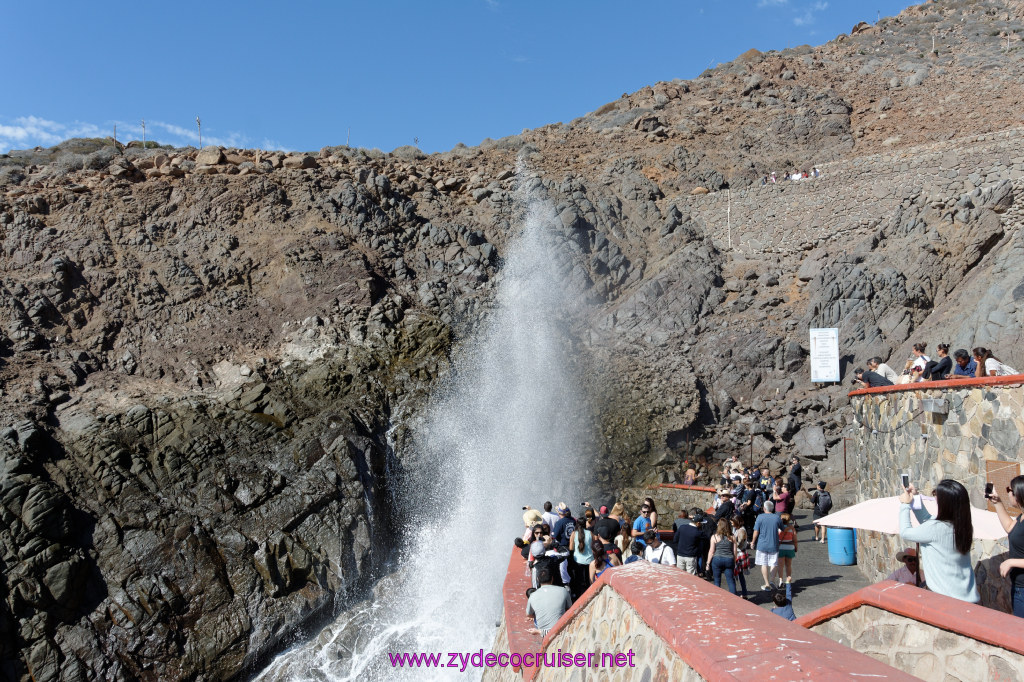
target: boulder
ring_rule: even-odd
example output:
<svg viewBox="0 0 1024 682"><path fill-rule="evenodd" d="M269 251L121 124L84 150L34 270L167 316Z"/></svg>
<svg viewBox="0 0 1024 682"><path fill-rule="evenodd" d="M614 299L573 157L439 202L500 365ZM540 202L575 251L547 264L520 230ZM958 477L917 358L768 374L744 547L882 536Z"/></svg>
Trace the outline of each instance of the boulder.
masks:
<svg viewBox="0 0 1024 682"><path fill-rule="evenodd" d="M820 460L825 459L828 453L826 448L827 442L823 428L820 426L805 426L798 431L792 438L792 443L796 453L799 457Z"/></svg>
<svg viewBox="0 0 1024 682"><path fill-rule="evenodd" d="M206 146L196 154L195 160L196 166L208 166L220 164L224 161L224 154L222 148L215 146Z"/></svg>

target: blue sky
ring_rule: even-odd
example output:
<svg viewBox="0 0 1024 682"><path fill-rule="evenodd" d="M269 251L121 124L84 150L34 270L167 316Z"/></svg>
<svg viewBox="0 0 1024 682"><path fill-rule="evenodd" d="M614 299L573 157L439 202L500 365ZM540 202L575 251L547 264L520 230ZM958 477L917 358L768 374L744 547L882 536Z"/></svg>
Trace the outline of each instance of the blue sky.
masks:
<svg viewBox="0 0 1024 682"><path fill-rule="evenodd" d="M662 80L693 78L709 66L728 61L752 47L765 50L826 42L861 21L894 14L914 3L892 0L650 0L643 2L592 0L422 0L355 2L184 0L169 2L8 2L3 7L5 65L0 79L0 151L50 145L71 136L110 136L116 123L120 141L142 138L141 119L147 120L147 138L180 146L197 143L195 117L201 117L204 144L303 150L347 143L384 150L415 143L426 152L445 151L460 142L472 145L550 123L570 121L622 95Z"/></svg>

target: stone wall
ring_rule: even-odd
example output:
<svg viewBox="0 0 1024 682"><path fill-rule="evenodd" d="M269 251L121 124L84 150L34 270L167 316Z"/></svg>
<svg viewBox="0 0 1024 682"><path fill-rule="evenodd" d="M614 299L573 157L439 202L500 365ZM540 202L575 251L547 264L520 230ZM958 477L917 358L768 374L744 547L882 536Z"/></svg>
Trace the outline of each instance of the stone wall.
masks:
<svg viewBox="0 0 1024 682"><path fill-rule="evenodd" d="M681 196L674 199L681 211L685 207L721 245L749 253L800 251L822 242L848 238L848 233L876 230L884 217L898 210L904 202L919 199L925 202L969 193L978 187L989 187L1007 178L1018 187L1024 179L1024 128L957 139L955 146L947 141L842 161L822 166L822 177L794 182L789 181L730 192L721 191L705 195Z"/></svg>
<svg viewBox="0 0 1024 682"><path fill-rule="evenodd" d="M633 680L637 679L695 681L703 679L642 619L634 608L613 589L605 588L574 618L547 643L546 649L551 651L624 653L632 651L635 668L600 669L601 678L614 682ZM538 680L565 679L563 670L542 669L537 676Z"/></svg>
<svg viewBox="0 0 1024 682"><path fill-rule="evenodd" d="M825 637L813 633L673 567L638 562L606 571L559 621L541 642L515 643L516 622L503 621L492 653L594 654L594 668L567 668L523 667L521 673L497 666L485 669L484 680L532 680L598 679L607 680L682 680L767 678L774 675L781 679L847 679L854 673L891 680L911 679L899 671ZM505 613L522 613L521 597L505 590ZM625 665L601 665L603 654L626 655Z"/></svg>
<svg viewBox="0 0 1024 682"><path fill-rule="evenodd" d="M896 390L864 390L851 393L851 403L857 425L853 449L859 500L898 494L900 473L907 471L918 489L927 492L940 480L951 477L967 486L973 505L985 509L984 491L987 461L1018 463L1024 460L1024 376L991 379L921 383ZM999 541L976 540L972 554L983 605L1009 611L1008 581L998 575L998 565L1008 548L1005 539ZM870 579L881 580L895 568L894 556L903 546L898 536L858 532L858 562ZM924 412L923 399L944 399L948 414Z"/></svg>
<svg viewBox="0 0 1024 682"><path fill-rule="evenodd" d="M1024 680L1024 620L907 585L886 581L865 588L798 619L797 624L924 680L990 680L1013 681Z"/></svg>
<svg viewBox="0 0 1024 682"><path fill-rule="evenodd" d="M696 486L686 486L679 484L661 484L654 487L643 489L636 489L636 499L641 500L645 497L650 497L654 500L658 515L658 524L660 528L671 530L680 509L690 510L695 507L702 509L707 509L712 505L715 489L710 487ZM632 517L636 515L639 505L631 509Z"/></svg>
<svg viewBox="0 0 1024 682"><path fill-rule="evenodd" d="M934 626L874 607L863 606L811 628L811 630L925 680L960 680L967 682L984 679L1011 681L1024 679L1024 657L1019 654L948 632Z"/></svg>

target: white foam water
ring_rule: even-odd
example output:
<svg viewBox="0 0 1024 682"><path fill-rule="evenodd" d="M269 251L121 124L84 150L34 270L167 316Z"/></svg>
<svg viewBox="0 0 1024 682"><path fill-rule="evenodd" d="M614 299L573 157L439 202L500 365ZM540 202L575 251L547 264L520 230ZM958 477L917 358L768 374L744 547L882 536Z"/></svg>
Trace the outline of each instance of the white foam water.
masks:
<svg viewBox="0 0 1024 682"><path fill-rule="evenodd" d="M389 653L442 653L442 664L448 663L448 653L489 652L501 613L501 588L515 536L522 533L521 507L548 501L579 504L567 495L582 484L579 467L591 439L586 408L575 387L570 366L572 344L567 323L574 305L561 278L552 235L557 215L546 200L524 201L526 190L519 191L523 233L507 251L491 311L478 331L459 348L448 380L435 391L424 414L412 426L419 464L398 499L406 529L398 555L398 569L374 589L374 597L325 628L318 637L279 656L257 680L317 680L478 679L483 670L393 668ZM525 608L507 617L525 618Z"/></svg>

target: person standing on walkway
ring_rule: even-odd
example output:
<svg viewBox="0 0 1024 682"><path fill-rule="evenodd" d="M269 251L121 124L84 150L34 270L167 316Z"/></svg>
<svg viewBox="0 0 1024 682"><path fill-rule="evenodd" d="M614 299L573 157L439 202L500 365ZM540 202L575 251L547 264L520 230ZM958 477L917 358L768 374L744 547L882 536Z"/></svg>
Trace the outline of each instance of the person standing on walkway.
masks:
<svg viewBox="0 0 1024 682"><path fill-rule="evenodd" d="M653 529L648 529L644 535L646 547L643 558L651 563L664 564L674 567L676 566L676 558L673 550L671 546L661 541L659 532Z"/></svg>
<svg viewBox="0 0 1024 682"><path fill-rule="evenodd" d="M980 598L972 565L970 552L973 539L973 525L971 517L969 497L966 489L960 482L946 478L936 485L934 492L938 509L934 520L922 503L921 509L912 509L920 524L917 528L911 525L911 504L918 490L912 485L900 494L899 525L903 541L920 544L921 563L928 577L929 588L934 592L972 603L980 603Z"/></svg>
<svg viewBox="0 0 1024 682"><path fill-rule="evenodd" d="M792 517L789 513L783 513L780 518L782 522L782 529L779 534L779 573L780 585L792 582L792 562L798 550L797 536Z"/></svg>
<svg viewBox="0 0 1024 682"><path fill-rule="evenodd" d="M695 525L688 512L684 509L680 513L674 525L675 529L675 538L674 536L676 563L677 567L693 575L698 575L698 555L700 551L701 540L699 528Z"/></svg>
<svg viewBox="0 0 1024 682"><path fill-rule="evenodd" d="M734 574L736 551L736 545L733 539L730 522L725 519L720 519L717 524L716 533L712 536L707 560L711 566L715 585L720 588L723 572L729 589L732 594L736 594L736 588Z"/></svg>
<svg viewBox="0 0 1024 682"><path fill-rule="evenodd" d="M1001 523L1008 535L1009 547L1009 557L1000 564L1000 574L1011 580L1011 597L1012 611L1015 616L1024 617L1024 515L1018 515L1016 519L1010 516L998 493L993 491L988 497L995 507ZM1024 475L1018 475L1011 480L1007 491L1013 498L1018 509L1024 509Z"/></svg>
<svg viewBox="0 0 1024 682"><path fill-rule="evenodd" d="M735 575L740 584L741 594L744 599L748 598L748 593L745 578L745 573L749 566L749 558L748 554L749 548L748 535L745 526L743 518L738 515L732 518L733 537L736 547L736 564L734 570Z"/></svg>
<svg viewBox="0 0 1024 682"><path fill-rule="evenodd" d="M829 513L833 505L832 499L830 494L826 489L827 485L825 481L819 481L817 485L817 489L812 495L811 500L814 508L812 516L814 521L821 519ZM827 528L823 525L814 524L814 540L824 543L826 539Z"/></svg>
<svg viewBox="0 0 1024 682"><path fill-rule="evenodd" d="M570 546L573 556L573 561L571 565L570 590L574 600L579 598L587 588L589 584L589 567L594 558L592 551L592 545L595 539L593 533L594 513L592 508L585 509L583 525L577 525L570 539Z"/></svg>
<svg viewBox="0 0 1024 682"><path fill-rule="evenodd" d="M634 522L632 528L631 535L634 541L639 542L642 546L646 547L644 540L644 533L652 527L650 516L651 510L650 506L645 502L641 507L641 513Z"/></svg>
<svg viewBox="0 0 1024 682"><path fill-rule="evenodd" d="M778 565L779 551L779 533L782 527L781 517L774 512L774 503L769 500L764 503L765 512L756 518L751 544L755 550L755 564L761 567L764 583L761 589L766 590L771 589L772 579L772 573Z"/></svg>

